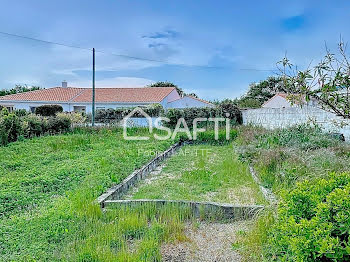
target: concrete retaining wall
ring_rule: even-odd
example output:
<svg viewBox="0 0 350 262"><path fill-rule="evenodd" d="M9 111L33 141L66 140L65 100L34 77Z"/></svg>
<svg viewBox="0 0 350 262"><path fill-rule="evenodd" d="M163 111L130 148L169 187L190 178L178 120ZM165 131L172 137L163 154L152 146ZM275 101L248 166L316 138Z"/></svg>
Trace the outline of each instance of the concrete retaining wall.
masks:
<svg viewBox="0 0 350 262"><path fill-rule="evenodd" d="M239 205L223 204L212 202L196 202L192 201L170 200L159 200L142 199L138 200L106 200L104 203L105 207L122 206L120 205L128 206L132 206L146 204L153 204L157 206L172 205L182 207L186 207L191 209L195 217L206 219L208 218L214 220L240 220L253 218L258 212L264 208L264 206L258 205Z"/></svg>
<svg viewBox="0 0 350 262"><path fill-rule="evenodd" d="M258 211L264 208L264 206L256 205L238 205L224 204L212 202L198 202L192 201L170 200L158 200L160 199L152 200L147 199L131 200L120 200L121 196L124 194L133 186L138 182L143 179L158 166L161 162L175 153L184 143L177 143L142 167L142 168L135 171L131 174L119 184L111 188L97 199L98 203L100 204L101 208L117 206L131 206L147 204L153 204L157 206L174 205L181 207L187 207L191 209L195 217L206 218L213 220L238 220L249 219L256 215Z"/></svg>
<svg viewBox="0 0 350 262"><path fill-rule="evenodd" d="M112 200L119 199L124 194L133 186L139 181L143 179L151 172L164 160L174 154L176 150L180 148L184 144L181 142L179 142L170 147L170 148L161 154L157 156L144 166L140 169L136 170L126 178L119 184L111 188L97 199L98 203L101 205L102 209L106 200Z"/></svg>
<svg viewBox="0 0 350 262"><path fill-rule="evenodd" d="M346 140L350 141L350 120L344 119L334 114L318 108L310 106L303 106L305 107L275 108L265 108L242 110L243 124L251 124L271 129L289 127L300 124L311 123L316 124L322 128L327 132L334 132L343 134Z"/></svg>

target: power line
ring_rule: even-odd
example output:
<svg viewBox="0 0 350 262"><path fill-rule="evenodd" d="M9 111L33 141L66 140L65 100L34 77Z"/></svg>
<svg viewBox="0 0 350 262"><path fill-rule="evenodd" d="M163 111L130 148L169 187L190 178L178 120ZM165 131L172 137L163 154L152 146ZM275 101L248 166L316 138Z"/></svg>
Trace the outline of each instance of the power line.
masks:
<svg viewBox="0 0 350 262"><path fill-rule="evenodd" d="M111 53L99 50L96 50L96 52L110 55L125 58L130 59L143 61L160 63L168 65L180 66L193 67L197 67L217 69L222 69L225 67L214 66L196 65L187 64L181 63L171 63L167 61L152 59L147 58L143 58L132 56L121 54L119 54Z"/></svg>
<svg viewBox="0 0 350 262"><path fill-rule="evenodd" d="M195 67L213 69L224 69L228 67L215 66L195 65L179 63L171 63L167 61L147 58L145 58L121 54L112 53L100 50L95 50L95 52L125 58L129 59L142 61L159 63L169 65L178 66ZM79 46L66 44L57 42L49 41L31 37L16 34L0 31L0 35L1 34L8 36L20 38L39 42L56 45L84 50L91 51L92 53L93 49L92 48L88 48ZM246 71L268 71L273 72L276 70L264 69L245 68L241 69L237 69L235 70Z"/></svg>
<svg viewBox="0 0 350 262"><path fill-rule="evenodd" d="M55 42L44 40L39 39L25 36L21 35L14 34L0 31L0 35L1 34L14 37L26 39L41 42L51 44L63 46L67 47L80 49L92 51L92 49L88 48L81 47L72 45L69 45L61 43Z"/></svg>
<svg viewBox="0 0 350 262"><path fill-rule="evenodd" d="M202 67L209 68L221 68L219 67L210 66L196 65L183 64L175 63L169 63L168 61L158 60L154 59L137 57L123 54L117 54L104 51L100 50L96 50L96 52L109 55L125 58L130 59L143 61L160 63L169 65L184 66ZM85 50L92 51L92 48L88 48L72 45L65 44L61 43L34 38L21 35L4 32L0 31L0 34L20 38L36 41L45 43L50 44L58 45L66 47L75 48Z"/></svg>

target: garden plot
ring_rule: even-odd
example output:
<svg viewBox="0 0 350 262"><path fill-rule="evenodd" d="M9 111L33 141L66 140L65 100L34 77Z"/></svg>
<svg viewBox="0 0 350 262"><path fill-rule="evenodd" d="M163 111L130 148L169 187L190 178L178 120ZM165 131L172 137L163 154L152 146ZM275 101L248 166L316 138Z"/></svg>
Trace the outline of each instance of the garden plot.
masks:
<svg viewBox="0 0 350 262"><path fill-rule="evenodd" d="M225 203L251 205L266 203L257 185L252 178L247 165L239 161L232 145L217 146L211 145L188 145L183 147L172 157L154 171L144 180L131 190L124 197L124 199L154 199L177 200L206 201Z"/></svg>

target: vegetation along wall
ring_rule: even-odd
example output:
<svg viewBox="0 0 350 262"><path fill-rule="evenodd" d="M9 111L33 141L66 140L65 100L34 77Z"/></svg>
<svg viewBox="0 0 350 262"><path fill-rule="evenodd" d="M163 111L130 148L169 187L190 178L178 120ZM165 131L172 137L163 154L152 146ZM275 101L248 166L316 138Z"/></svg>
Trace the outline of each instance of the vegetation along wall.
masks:
<svg viewBox="0 0 350 262"><path fill-rule="evenodd" d="M245 125L251 124L260 126L271 129L289 127L302 124L316 124L324 130L328 132L342 133L346 140L350 141L350 120L337 116L334 114L318 108L310 106L303 106L305 107L277 108L270 108L248 109L242 111L243 123Z"/></svg>

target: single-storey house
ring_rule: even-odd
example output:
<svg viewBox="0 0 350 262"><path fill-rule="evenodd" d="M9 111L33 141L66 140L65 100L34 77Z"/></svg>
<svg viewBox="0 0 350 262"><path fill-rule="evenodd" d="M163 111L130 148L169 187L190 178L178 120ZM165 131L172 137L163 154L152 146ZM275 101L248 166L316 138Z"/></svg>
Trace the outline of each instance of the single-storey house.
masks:
<svg viewBox="0 0 350 262"><path fill-rule="evenodd" d="M277 93L271 98L265 102L262 106L264 108L284 108L297 107L300 105L298 104L292 104L291 101L288 100L288 94L284 93ZM305 99L302 99L302 101L305 105L310 106L317 106L317 101L316 101L312 99L310 101L306 102Z"/></svg>
<svg viewBox="0 0 350 262"><path fill-rule="evenodd" d="M214 105L206 101L190 96L181 97L175 87L144 87L140 88L95 88L95 106L96 110L101 109L110 109L130 107L145 106L157 103L161 104L165 109L174 108L205 107L213 107ZM62 82L62 87L57 87L9 95L0 97L0 105L6 107L10 110L19 109L23 109L33 112L37 106L53 104L62 106L64 111L69 112L76 111L90 113L92 112L92 88L85 88L67 87L67 82Z"/></svg>

